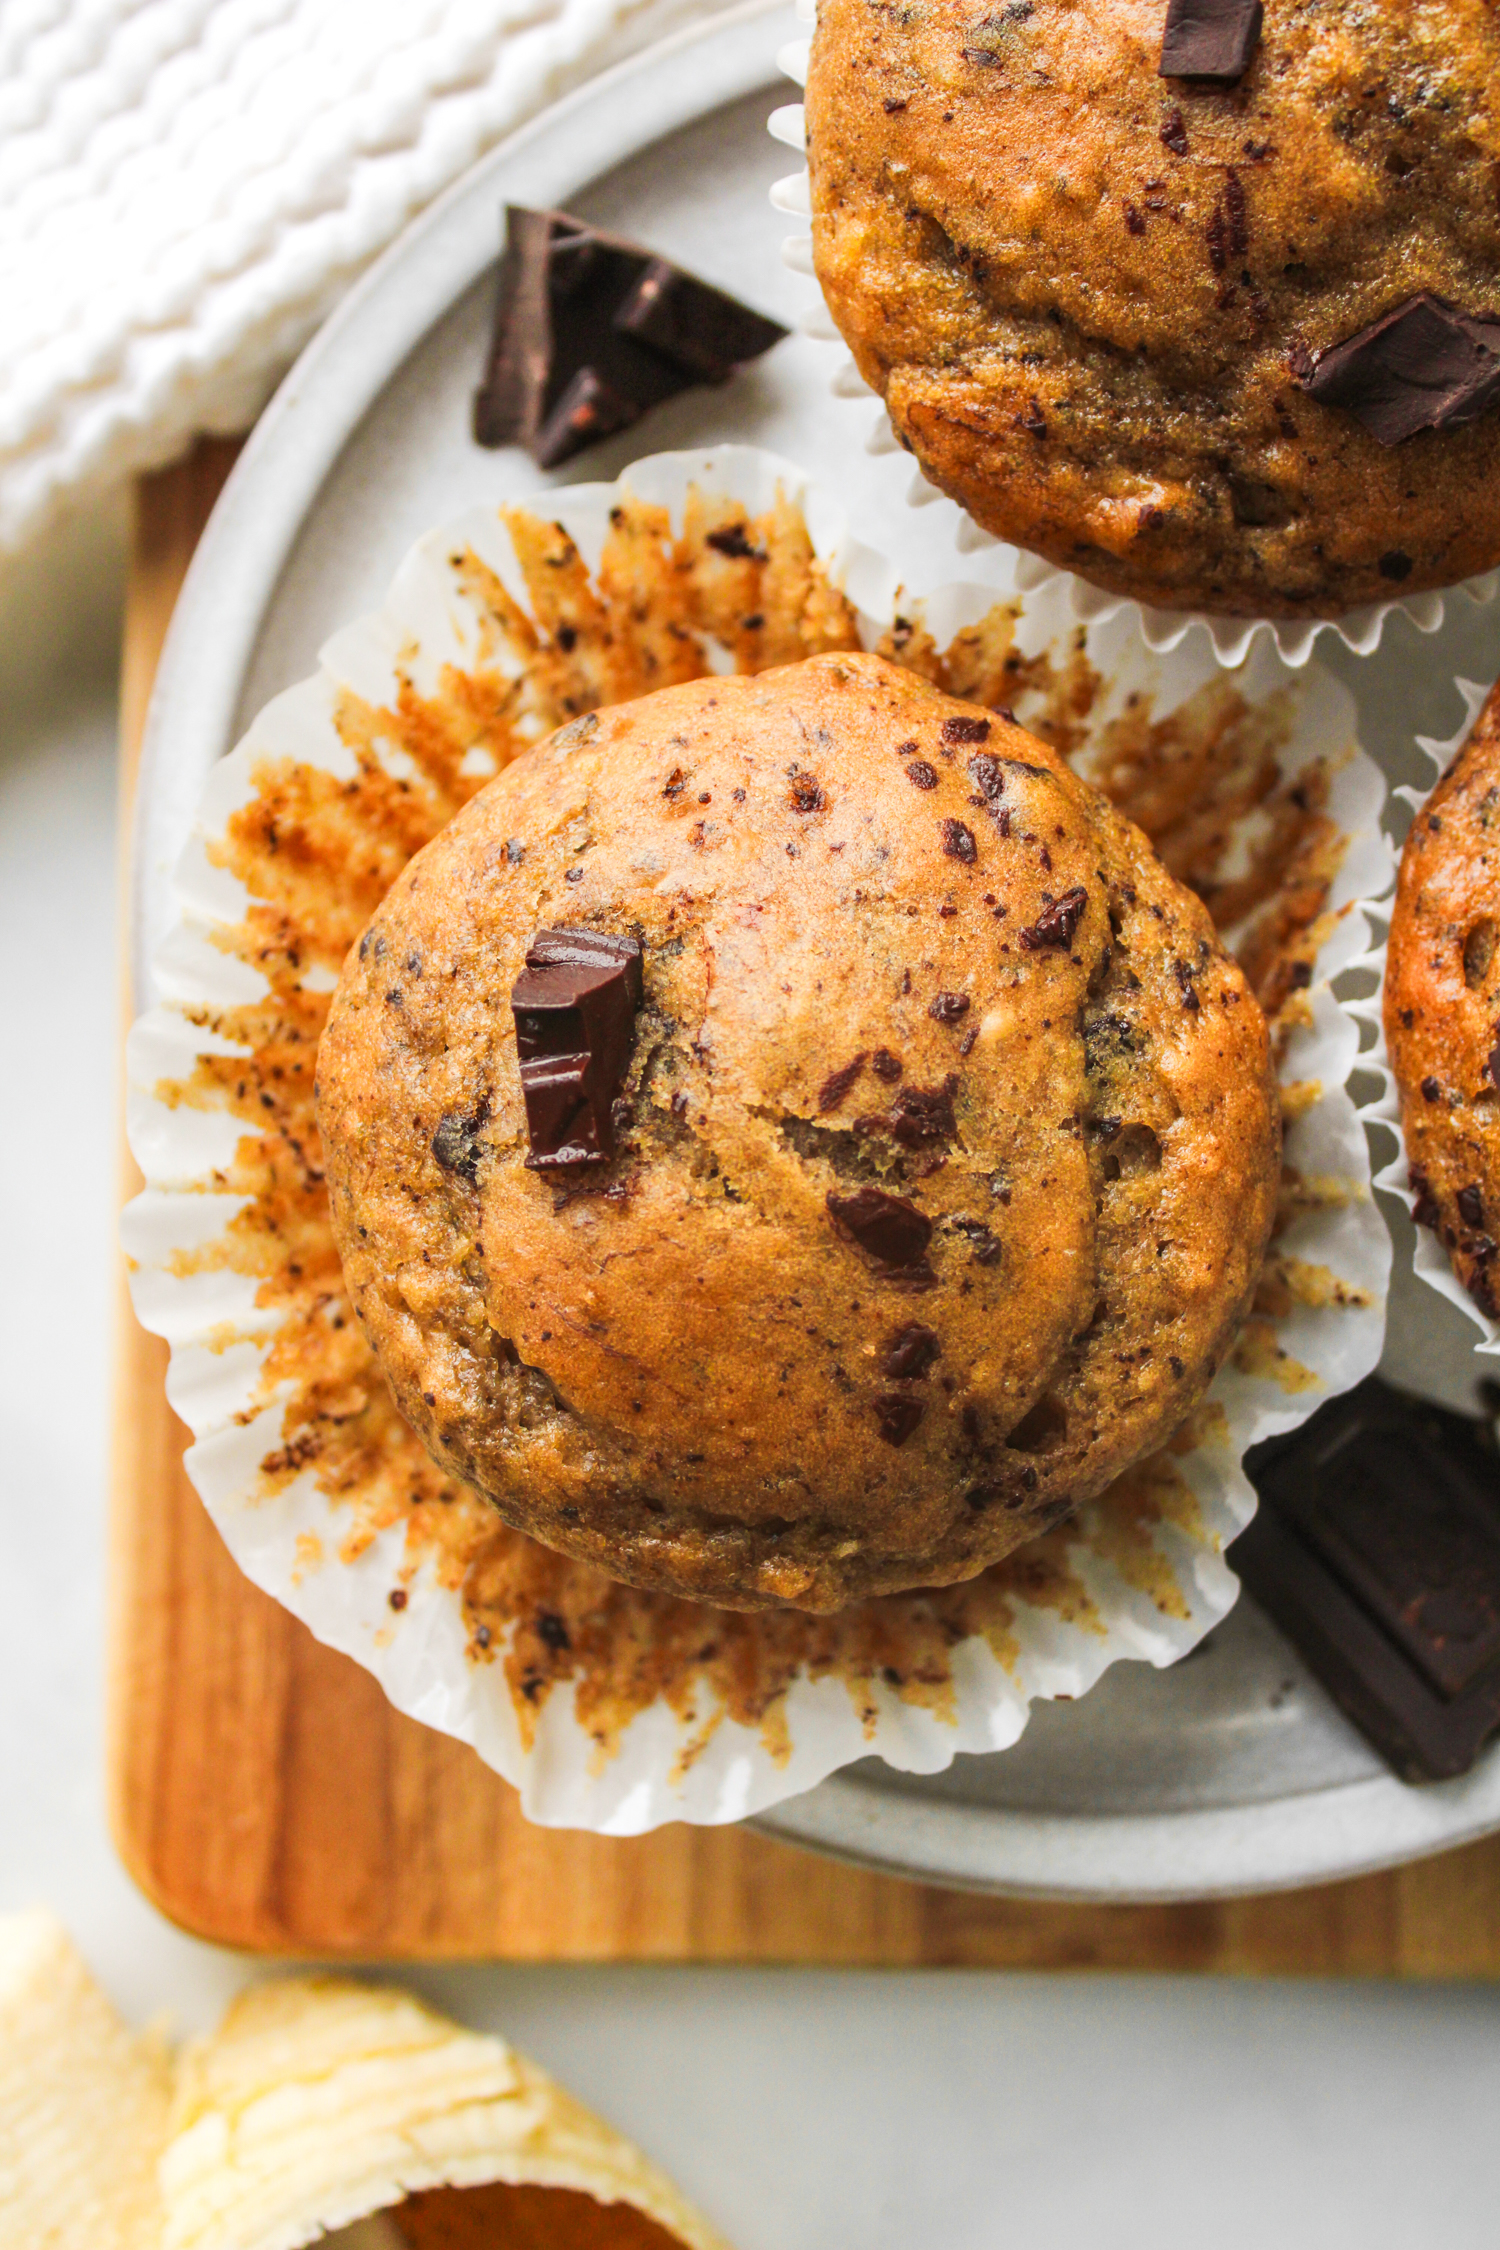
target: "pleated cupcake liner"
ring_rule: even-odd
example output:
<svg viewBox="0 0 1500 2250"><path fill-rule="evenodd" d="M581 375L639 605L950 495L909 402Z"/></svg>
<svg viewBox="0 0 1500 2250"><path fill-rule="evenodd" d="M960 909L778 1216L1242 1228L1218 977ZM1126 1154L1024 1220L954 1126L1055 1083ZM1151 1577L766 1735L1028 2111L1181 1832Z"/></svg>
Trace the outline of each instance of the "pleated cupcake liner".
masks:
<svg viewBox="0 0 1500 2250"><path fill-rule="evenodd" d="M1433 1290L1459 1309L1481 1332L1474 1350L1484 1355L1500 1355L1500 1324L1482 1310L1456 1275L1437 1233L1416 1222L1418 1198L1411 1184L1409 1160L1401 1124L1400 1101L1385 1038L1381 996L1387 941L1383 935L1372 959L1379 978L1372 993L1346 1002L1350 1013L1364 1026L1371 1039L1361 1063L1381 1083L1381 1093L1365 1107L1370 1121L1388 1129L1396 1143L1396 1153L1374 1174L1375 1187L1400 1199L1414 1220L1413 1271ZM1417 736L1416 745L1433 766L1432 782L1426 789L1400 784L1391 793L1419 813L1434 785L1466 742L1491 690L1483 684L1459 678L1455 684L1465 704L1465 717L1453 735L1445 739ZM1389 905L1383 915L1388 936Z"/></svg>
<svg viewBox="0 0 1500 2250"><path fill-rule="evenodd" d="M122 1225L138 1317L172 1344L168 1396L194 1435L186 1467L239 1566L322 1638L368 1668L400 1710L470 1743L540 1822L628 1835L673 1819L715 1824L759 1812L870 1753L907 1772L938 1772L960 1751L1002 1751L1021 1734L1034 1698L1080 1697L1114 1661L1176 1662L1229 1610L1239 1590L1224 1551L1254 1510L1243 1455L1370 1371L1381 1351L1391 1243L1372 1199L1364 1115L1348 1084L1361 1062L1359 1021L1334 997L1333 980L1378 964L1368 915L1392 879L1382 775L1356 741L1352 698L1316 661L1292 668L1263 640L1231 675L1199 636L1154 650L1125 609L1081 623L1061 581L998 604L993 587L951 583L915 597L894 561L853 540L842 503L793 464L748 446L640 460L616 482L553 490L546 527L520 509L475 508L414 547L380 611L333 636L316 675L273 700L211 777L174 881L175 924L155 963L161 1002L135 1025L128 1047L130 1141L148 1183ZM395 1413L342 1290L310 1115L312 1053L342 952L365 917L298 843L336 836L339 864L384 885L498 763L478 717L434 729L431 714L521 709L521 737L544 734L568 712L549 702L559 647L536 622L546 604L537 544L565 532L600 604L599 649L628 664L641 584L690 588L724 565L704 529L736 521L778 550L753 596L766 620L822 618L836 645L921 642L939 671L950 641L986 618L1014 653L1021 686L1002 697L1042 731L1065 708L1084 773L1149 723L1211 768L1238 747L1276 782L1231 822L1217 865L1233 880L1263 856L1277 818L1306 819L1323 858L1308 922L1309 861L1292 856L1260 911L1286 907L1300 937L1266 966L1287 1126L1282 1222L1259 1303L1206 1400L1175 1441L1060 1526L965 1586L886 1598L829 1617L722 1612L625 1588L510 1533L479 1498L443 1478ZM722 639L697 632L704 669L759 668ZM560 1613L576 1621L568 1655L541 1676ZM263 817L271 801L304 806L303 827ZM725 1683L760 1681L758 1700Z"/></svg>

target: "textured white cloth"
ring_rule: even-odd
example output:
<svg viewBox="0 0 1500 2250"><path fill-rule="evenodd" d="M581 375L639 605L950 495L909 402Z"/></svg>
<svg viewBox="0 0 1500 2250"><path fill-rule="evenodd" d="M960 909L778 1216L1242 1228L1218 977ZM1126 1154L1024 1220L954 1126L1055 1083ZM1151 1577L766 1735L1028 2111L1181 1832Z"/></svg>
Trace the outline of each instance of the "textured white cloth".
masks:
<svg viewBox="0 0 1500 2250"><path fill-rule="evenodd" d="M195 433L247 428L287 364L352 280L408 220L496 141L575 83L711 6L714 0L0 0L0 548L17 546L70 493L167 460Z"/></svg>

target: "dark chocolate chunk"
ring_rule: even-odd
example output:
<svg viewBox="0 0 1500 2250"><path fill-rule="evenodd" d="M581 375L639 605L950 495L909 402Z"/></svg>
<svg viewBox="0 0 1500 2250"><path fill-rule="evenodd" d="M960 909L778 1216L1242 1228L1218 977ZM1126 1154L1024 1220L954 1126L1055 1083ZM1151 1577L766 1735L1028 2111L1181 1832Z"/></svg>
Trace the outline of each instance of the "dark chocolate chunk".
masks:
<svg viewBox="0 0 1500 2250"><path fill-rule="evenodd" d="M891 1083L901 1079L903 1066L899 1058L888 1048L882 1047L875 1051L871 1059L871 1067L882 1080Z"/></svg>
<svg viewBox="0 0 1500 2250"><path fill-rule="evenodd" d="M971 1003L967 993L940 992L929 1005L928 1015L942 1024L950 1025L959 1021L968 1013Z"/></svg>
<svg viewBox="0 0 1500 2250"><path fill-rule="evenodd" d="M1081 886L1073 886L1058 899L1046 904L1033 925L1020 931L1019 940L1024 949L1065 948L1070 945L1087 906L1087 891Z"/></svg>
<svg viewBox="0 0 1500 2250"><path fill-rule="evenodd" d="M991 722L988 718L953 715L943 720L941 728L941 740L948 745L970 745L985 742L991 731Z"/></svg>
<svg viewBox="0 0 1500 2250"><path fill-rule="evenodd" d="M894 1393L881 1395L873 1403L881 1439L890 1446L899 1447L907 1441L921 1422L925 1412L925 1401L903 1394Z"/></svg>
<svg viewBox="0 0 1500 2250"><path fill-rule="evenodd" d="M792 776L789 794L790 808L800 814L806 815L824 809L827 803L826 794L813 775L798 772Z"/></svg>
<svg viewBox="0 0 1500 2250"><path fill-rule="evenodd" d="M530 1168L562 1169L601 1163L615 1153L613 1106L628 1064L636 1014L642 999L641 948L634 938L591 930L542 930L533 939L511 996L530 1149L526 1162Z"/></svg>
<svg viewBox="0 0 1500 2250"><path fill-rule="evenodd" d="M723 382L735 366L761 355L787 333L782 327L636 244L601 233L564 213L509 207L491 347L484 380L474 402L474 436L481 445L523 444L543 468L555 466L598 439L633 424L644 412L696 384Z"/></svg>
<svg viewBox="0 0 1500 2250"><path fill-rule="evenodd" d="M1231 85L1244 75L1260 38L1263 18L1262 0L1170 0L1158 68L1160 76L1191 78Z"/></svg>
<svg viewBox="0 0 1500 2250"><path fill-rule="evenodd" d="M988 753L982 753L969 760L968 772L980 793L992 804L1003 794L1005 786L1005 774L1003 762Z"/></svg>
<svg viewBox="0 0 1500 2250"><path fill-rule="evenodd" d="M973 864L977 857L977 849L973 832L964 824L952 818L942 821L942 837L944 853L966 864Z"/></svg>
<svg viewBox="0 0 1500 2250"><path fill-rule="evenodd" d="M1407 1397L1373 1377L1323 1408L1299 1433L1252 1450L1246 1465L1260 1493L1261 1511L1233 1546L1231 1560L1256 1598L1294 1642L1329 1692L1399 1774L1410 1780L1448 1778L1467 1771L1500 1721L1500 1464L1490 1426Z"/></svg>
<svg viewBox="0 0 1500 2250"><path fill-rule="evenodd" d="M867 1186L848 1196L829 1194L826 1204L836 1224L873 1258L889 1269L917 1268L924 1261L932 1232L932 1224L909 1199Z"/></svg>
<svg viewBox="0 0 1500 2250"><path fill-rule="evenodd" d="M940 1339L934 1330L920 1323L910 1323L895 1333L889 1342L881 1364L884 1375L891 1380L911 1380L924 1378L940 1351Z"/></svg>
<svg viewBox="0 0 1500 2250"><path fill-rule="evenodd" d="M820 1087L817 1098L817 1105L820 1115L837 1108L861 1073L866 1057L862 1051L848 1063L829 1075Z"/></svg>
<svg viewBox="0 0 1500 2250"><path fill-rule="evenodd" d="M1179 156L1187 156L1190 146L1181 109L1174 109L1167 114L1160 128L1159 137L1163 144L1173 153Z"/></svg>
<svg viewBox="0 0 1500 2250"><path fill-rule="evenodd" d="M1481 1188L1476 1183L1459 1189L1456 1199L1459 1214L1465 1225L1475 1230L1484 1226L1484 1214Z"/></svg>
<svg viewBox="0 0 1500 2250"><path fill-rule="evenodd" d="M1500 317L1468 316L1427 292L1421 292L1358 333L1318 355L1297 379L1320 404L1347 409L1381 444L1396 445L1422 431L1449 429L1475 420L1500 397Z"/></svg>
<svg viewBox="0 0 1500 2250"><path fill-rule="evenodd" d="M915 759L905 767L906 776L914 785L923 790L929 790L937 786L939 777L936 771L927 761Z"/></svg>

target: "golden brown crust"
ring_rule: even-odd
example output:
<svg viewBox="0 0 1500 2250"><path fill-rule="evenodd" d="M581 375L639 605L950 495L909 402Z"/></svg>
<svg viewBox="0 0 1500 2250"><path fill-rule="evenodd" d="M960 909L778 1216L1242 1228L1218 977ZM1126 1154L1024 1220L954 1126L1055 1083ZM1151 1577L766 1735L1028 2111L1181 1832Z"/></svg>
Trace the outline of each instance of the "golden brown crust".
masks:
<svg viewBox="0 0 1500 2250"><path fill-rule="evenodd" d="M1500 1318L1500 1277L1495 1264L1500 1226L1500 694L1497 687L1459 754L1413 823L1404 848L1390 930L1384 1001L1386 1038L1398 1089L1418 1221L1439 1233L1456 1273L1485 1314Z"/></svg>
<svg viewBox="0 0 1500 2250"><path fill-rule="evenodd" d="M1295 368L1425 289L1476 315L1500 313L1500 16L1488 0L1377 0L1359 9L1267 0L1261 45L1241 86L1226 90L1158 78L1162 0L1036 0L986 11L960 0L901 7L870 0L821 0L806 96L815 262L831 312L923 469L989 529L1110 588L1153 603L1228 612L1320 616L1465 577L1500 563L1500 413L1386 448L1345 411L1316 405L1297 384Z"/></svg>
<svg viewBox="0 0 1500 2250"><path fill-rule="evenodd" d="M1107 1483L1181 1422L1224 1356L1255 1281L1274 1210L1280 1135L1264 1018L1199 902L1167 875L1137 831L1036 739L876 657L854 655L675 687L577 724L506 769L410 864L347 962L319 1055L319 1113L345 1279L400 1405L443 1465L481 1488L517 1528L626 1580L732 1606L834 1607L865 1595L970 1576ZM533 931L564 922L636 934L646 972L621 1157L580 1194L529 1169L508 994ZM828 1199L871 1183L913 1199L933 1224L930 1285L883 1276L832 1221ZM482 1150L476 1187L437 1164L432 1135L450 1114L471 1120ZM913 1322L935 1332L938 1354L920 1376L886 1370L894 1336ZM1085 897L1069 943L1037 942L1047 910L1077 888ZM882 1400L922 1407L904 1443L882 1441Z"/></svg>

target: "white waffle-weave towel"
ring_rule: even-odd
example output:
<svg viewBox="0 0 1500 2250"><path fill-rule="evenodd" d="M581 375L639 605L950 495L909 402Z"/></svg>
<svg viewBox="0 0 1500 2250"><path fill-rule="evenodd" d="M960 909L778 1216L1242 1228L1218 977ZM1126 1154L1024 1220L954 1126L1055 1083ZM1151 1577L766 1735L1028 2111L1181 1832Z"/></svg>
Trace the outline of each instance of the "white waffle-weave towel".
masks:
<svg viewBox="0 0 1500 2250"><path fill-rule="evenodd" d="M495 142L571 86L713 5L715 0L0 0L0 548L14 548L72 493L169 460L195 434L248 428L285 367L344 290L405 223Z"/></svg>

